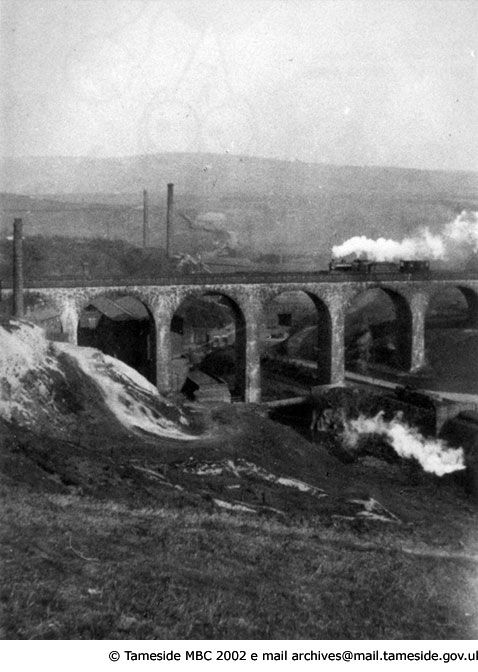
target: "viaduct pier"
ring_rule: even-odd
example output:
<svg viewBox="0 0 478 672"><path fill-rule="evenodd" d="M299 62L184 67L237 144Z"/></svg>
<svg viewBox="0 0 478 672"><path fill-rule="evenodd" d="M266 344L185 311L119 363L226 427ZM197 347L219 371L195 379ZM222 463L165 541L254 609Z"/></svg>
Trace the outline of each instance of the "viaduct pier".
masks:
<svg viewBox="0 0 478 672"><path fill-rule="evenodd" d="M322 345L328 354L327 365L321 364L320 382L324 384L342 384L345 377L345 316L352 301L363 292L377 288L383 290L393 301L399 329L399 351L404 370L417 371L425 364L425 319L427 308L433 297L448 288L458 288L468 304L469 327L478 328L478 274L462 273L448 273L432 274L427 278L400 273L358 278L347 274L337 275L325 272L269 273L250 272L226 274L195 274L179 276L159 276L154 278L86 280L79 278L40 279L26 282L23 290L25 298L30 294L40 297L54 307L60 317L62 331L69 342L76 344L80 315L93 299L103 296L113 299L124 296L134 297L145 306L154 324L155 340L156 384L160 391L169 392L173 387L171 323L176 310L187 297L218 296L231 308L236 324L236 367L242 399L247 402L259 402L261 395L260 370L260 327L263 322L267 303L285 292L304 292L312 301L326 337ZM10 296L14 289L4 285L2 294L4 299Z"/></svg>

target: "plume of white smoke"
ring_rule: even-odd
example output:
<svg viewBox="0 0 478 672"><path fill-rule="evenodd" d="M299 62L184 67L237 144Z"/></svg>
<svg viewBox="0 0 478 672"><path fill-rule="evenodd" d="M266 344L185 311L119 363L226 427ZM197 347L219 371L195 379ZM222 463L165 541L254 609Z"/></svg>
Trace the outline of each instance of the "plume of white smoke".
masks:
<svg viewBox="0 0 478 672"><path fill-rule="evenodd" d="M469 255L471 251L478 252L478 213L474 211L462 211L453 221L446 225L440 233L431 233L428 228L423 229L414 236L405 238L400 242L392 239L380 238L373 240L363 236L354 236L338 246L333 246L332 251L333 257L340 258L352 255L358 257L365 256L372 261L390 261L422 259L433 260L439 259L446 260L458 256Z"/></svg>
<svg viewBox="0 0 478 672"><path fill-rule="evenodd" d="M428 439L424 437L415 429L404 423L396 416L390 421L385 420L382 411L372 418L361 415L358 419L350 419L345 422L344 429L344 439L349 447L354 448L362 436L377 434L384 437L400 457L407 459L415 458L426 471L440 476L459 470L465 469L464 454L461 448L456 449L450 448L442 439Z"/></svg>
<svg viewBox="0 0 478 672"><path fill-rule="evenodd" d="M462 211L454 220L445 227L444 235L449 241L459 245L465 246L468 250L478 254L478 211Z"/></svg>

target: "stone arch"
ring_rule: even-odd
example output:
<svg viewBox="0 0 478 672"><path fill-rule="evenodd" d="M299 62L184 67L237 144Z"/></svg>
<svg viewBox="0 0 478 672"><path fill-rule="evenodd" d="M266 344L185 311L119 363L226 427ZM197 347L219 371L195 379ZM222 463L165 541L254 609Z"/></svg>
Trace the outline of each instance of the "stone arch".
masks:
<svg viewBox="0 0 478 672"><path fill-rule="evenodd" d="M444 325L461 326L465 328L474 327L478 326L478 292L472 288L459 284L452 284L436 288L429 293L429 299L427 309L427 317L429 322L432 322L434 317L438 323L440 320L440 313Z"/></svg>
<svg viewBox="0 0 478 672"><path fill-rule="evenodd" d="M470 326L474 327L478 327L478 291L467 287L460 287L461 291L465 294L469 307L470 315Z"/></svg>
<svg viewBox="0 0 478 672"><path fill-rule="evenodd" d="M398 288L380 284L372 284L359 288L351 294L345 304L346 320L345 336L346 342L346 367L352 361L355 344L359 351L363 350L363 356L367 360L367 350L375 361L382 360L394 368L407 371L411 368L412 360L413 318L410 300L407 294ZM374 291L377 306L385 295L388 300L388 308L382 306L380 313L367 315L362 319L360 315L361 307L366 313L365 308L360 306L360 298ZM351 325L351 313L355 303L359 316L356 320L355 324ZM350 346L351 332L355 328L358 334L354 346ZM381 344L383 340L384 351L380 354ZM371 317L377 326L371 327ZM389 313L392 307L394 316Z"/></svg>
<svg viewBox="0 0 478 672"><path fill-rule="evenodd" d="M457 289L461 292L465 299L468 307L468 317L466 327L478 327L478 292L475 290L463 285L457 285Z"/></svg>
<svg viewBox="0 0 478 672"><path fill-rule="evenodd" d="M148 292L142 291L134 287L112 287L90 288L83 289L70 299L75 303L76 310L79 314L97 297L104 297L113 299L125 296L129 296L134 298L143 304L151 315L154 315L155 309L155 305Z"/></svg>
<svg viewBox="0 0 478 672"><path fill-rule="evenodd" d="M223 288L205 287L189 288L176 296L170 310L171 348L173 376L172 387L180 390L181 384L187 374L182 367L196 368L209 375L225 379L233 399L244 401L246 397L246 364L247 350L246 317L241 298ZM194 307L194 300L210 302L210 311L207 315L208 305L203 305L195 314ZM232 321L227 323L227 312Z"/></svg>
<svg viewBox="0 0 478 672"><path fill-rule="evenodd" d="M262 321L261 330L263 381L267 387L267 378L278 374L281 367L284 380L289 377L292 383L294 379L307 387L331 383L332 359L332 315L327 300L307 287L298 286L288 287L280 286L267 291L262 298Z"/></svg>
<svg viewBox="0 0 478 672"><path fill-rule="evenodd" d="M450 391L467 392L477 392L478 364L476 355L478 346L478 294L470 287L448 283L431 291L425 319L424 339L427 363L433 384L443 386Z"/></svg>
<svg viewBox="0 0 478 672"><path fill-rule="evenodd" d="M116 357L136 370L155 385L157 377L156 364L156 324L152 308L148 300L139 292L125 288L98 290L76 300L77 322L77 345L94 347L111 356Z"/></svg>

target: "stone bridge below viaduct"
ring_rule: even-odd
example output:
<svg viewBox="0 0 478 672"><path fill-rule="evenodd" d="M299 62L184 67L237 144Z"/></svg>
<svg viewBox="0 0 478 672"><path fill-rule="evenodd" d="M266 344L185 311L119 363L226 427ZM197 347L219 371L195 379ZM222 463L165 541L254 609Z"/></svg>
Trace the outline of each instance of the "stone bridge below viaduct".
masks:
<svg viewBox="0 0 478 672"><path fill-rule="evenodd" d="M380 277L360 278L322 273L241 273L222 275L197 275L121 281L116 280L88 281L78 279L37 281L29 283L23 292L41 296L54 306L60 316L63 331L71 343L76 343L80 313L97 296L117 297L128 295L136 298L144 304L154 321L156 336L156 377L158 389L165 392L171 389L172 373L171 321L176 310L187 297L207 295L220 295L232 308L236 321L236 359L244 399L248 402L259 402L261 393L260 370L260 328L267 303L284 292L301 291L311 298L317 310L319 320L325 320L328 330L329 365L325 382L340 384L345 380L345 316L351 303L360 293L373 288L380 288L393 300L400 328L405 335L403 345L406 367L411 371L419 369L425 362L425 318L427 307L433 296L450 287L458 288L467 300L471 326L478 327L478 277L467 274L442 274L425 278L399 274ZM7 295L13 290L5 288L3 294Z"/></svg>

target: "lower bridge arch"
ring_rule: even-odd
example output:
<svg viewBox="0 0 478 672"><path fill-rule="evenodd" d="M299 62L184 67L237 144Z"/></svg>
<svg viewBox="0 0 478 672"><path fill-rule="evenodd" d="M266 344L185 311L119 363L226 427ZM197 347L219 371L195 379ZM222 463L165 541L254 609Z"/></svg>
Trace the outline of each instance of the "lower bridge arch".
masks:
<svg viewBox="0 0 478 672"><path fill-rule="evenodd" d="M470 328L474 328L478 327L478 292L464 285L448 285L432 292L429 299L426 318L429 327L440 323L444 326L451 325L455 327Z"/></svg>
<svg viewBox="0 0 478 672"><path fill-rule="evenodd" d="M147 305L137 297L127 293L119 292L99 294L84 301L79 313L77 332L77 345L93 347L124 362L136 370L152 383L156 385L156 331L154 319L152 313Z"/></svg>
<svg viewBox="0 0 478 672"><path fill-rule="evenodd" d="M465 286L449 286L435 290L430 297L425 317L425 331L424 340L428 374L432 382L440 381L449 391L465 391L471 393L478 393L478 293Z"/></svg>
<svg viewBox="0 0 478 672"><path fill-rule="evenodd" d="M316 385L331 383L332 355L332 322L329 308L325 301L312 292L302 289L282 289L272 293L263 301L261 323L259 328L261 357L261 382L263 398L270 399L299 393L302 387L305 392Z"/></svg>
<svg viewBox="0 0 478 672"><path fill-rule="evenodd" d="M345 318L345 367L350 370L367 371L371 367L382 367L407 371L410 369L412 360L412 313L408 299L398 291L386 286L378 285L359 290L348 303Z"/></svg>
<svg viewBox="0 0 478 672"><path fill-rule="evenodd" d="M238 301L227 294L216 290L192 291L184 296L172 315L170 327L171 331L171 381L173 390L181 391L192 399L203 400L213 399L226 401L230 399L244 401L246 396L246 319Z"/></svg>

